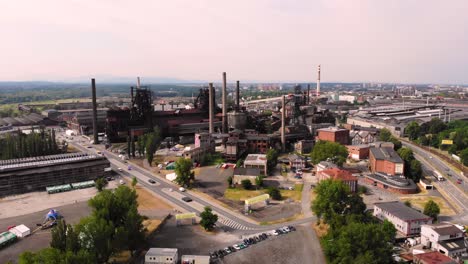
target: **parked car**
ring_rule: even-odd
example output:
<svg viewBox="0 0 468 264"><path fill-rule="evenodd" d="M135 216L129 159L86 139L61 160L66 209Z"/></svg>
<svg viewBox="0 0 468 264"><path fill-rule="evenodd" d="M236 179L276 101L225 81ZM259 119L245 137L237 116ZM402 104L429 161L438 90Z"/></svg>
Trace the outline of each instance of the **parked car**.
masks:
<svg viewBox="0 0 468 264"><path fill-rule="evenodd" d="M279 230L275 230L271 233L276 236L277 236L281 234Z"/></svg>
<svg viewBox="0 0 468 264"><path fill-rule="evenodd" d="M249 246L244 243L240 243L239 246L241 249L247 248Z"/></svg>
<svg viewBox="0 0 468 264"><path fill-rule="evenodd" d="M288 227L290 230L291 231L296 231L296 228L292 226L288 226Z"/></svg>
<svg viewBox="0 0 468 264"><path fill-rule="evenodd" d="M180 192L184 192L187 190L185 188L181 187L179 189Z"/></svg>
<svg viewBox="0 0 468 264"><path fill-rule="evenodd" d="M234 247L234 249L239 250L243 249L239 246L241 245L236 244L232 246Z"/></svg>
<svg viewBox="0 0 468 264"><path fill-rule="evenodd" d="M190 202L193 200L189 197L182 197L181 199L186 202Z"/></svg>
<svg viewBox="0 0 468 264"><path fill-rule="evenodd" d="M225 254L229 254L233 252L228 248L230 247L227 247L223 250L227 253Z"/></svg>

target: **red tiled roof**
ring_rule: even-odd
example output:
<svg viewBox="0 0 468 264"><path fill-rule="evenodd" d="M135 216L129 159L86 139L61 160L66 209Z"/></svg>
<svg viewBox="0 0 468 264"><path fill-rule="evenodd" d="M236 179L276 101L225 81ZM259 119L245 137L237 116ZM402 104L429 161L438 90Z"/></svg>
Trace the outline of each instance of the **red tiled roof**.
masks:
<svg viewBox="0 0 468 264"><path fill-rule="evenodd" d="M439 252L435 251L433 252L429 252L415 255L414 258L415 259L420 261L420 263L431 264L456 264L457 262Z"/></svg>

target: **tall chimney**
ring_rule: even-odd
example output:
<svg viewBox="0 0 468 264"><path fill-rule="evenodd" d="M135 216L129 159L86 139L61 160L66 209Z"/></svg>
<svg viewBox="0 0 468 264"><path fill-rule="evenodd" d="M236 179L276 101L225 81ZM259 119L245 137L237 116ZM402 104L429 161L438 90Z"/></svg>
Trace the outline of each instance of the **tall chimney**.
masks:
<svg viewBox="0 0 468 264"><path fill-rule="evenodd" d="M285 100L285 96L283 94L282 99L282 105L281 122L281 142L282 152L284 153L286 150L285 130L285 114L286 110L285 108L286 104Z"/></svg>
<svg viewBox="0 0 468 264"><path fill-rule="evenodd" d="M213 83L209 83L209 132L211 135L214 131L213 123L214 113L214 92Z"/></svg>
<svg viewBox="0 0 468 264"><path fill-rule="evenodd" d="M222 96L222 129L223 133L227 133L227 126L228 128L227 121L227 87L226 72L223 72L223 77Z"/></svg>
<svg viewBox="0 0 468 264"><path fill-rule="evenodd" d="M307 104L311 103L310 102L310 84L308 84L307 87Z"/></svg>
<svg viewBox="0 0 468 264"><path fill-rule="evenodd" d="M140 87L140 77L137 77L137 89L141 88Z"/></svg>
<svg viewBox="0 0 468 264"><path fill-rule="evenodd" d="M95 80L93 77L91 81L92 98L93 116L92 120L93 128L93 133L94 143L92 144L98 144L99 142L98 138L97 119L97 110L96 93L96 89Z"/></svg>
<svg viewBox="0 0 468 264"><path fill-rule="evenodd" d="M318 65L318 72L317 87L316 89L317 97L321 96L320 95L320 79L321 69L321 65Z"/></svg>
<svg viewBox="0 0 468 264"><path fill-rule="evenodd" d="M240 111L240 84L239 79L236 83L236 111Z"/></svg>

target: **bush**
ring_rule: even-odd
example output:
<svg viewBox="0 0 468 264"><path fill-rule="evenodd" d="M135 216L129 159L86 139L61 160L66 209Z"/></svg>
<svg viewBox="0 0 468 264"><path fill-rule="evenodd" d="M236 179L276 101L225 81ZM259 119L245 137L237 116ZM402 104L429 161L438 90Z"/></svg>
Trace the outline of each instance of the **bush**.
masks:
<svg viewBox="0 0 468 264"><path fill-rule="evenodd" d="M361 194L366 194L367 192L367 188L364 186L360 185L359 187L358 185L358 193Z"/></svg>
<svg viewBox="0 0 468 264"><path fill-rule="evenodd" d="M277 200L281 200L282 198L282 196L278 188L274 187L270 187L267 192L270 196L272 199Z"/></svg>
<svg viewBox="0 0 468 264"><path fill-rule="evenodd" d="M250 180L249 179L245 179L241 181L241 183L242 187L246 190L250 190L252 188L252 184Z"/></svg>

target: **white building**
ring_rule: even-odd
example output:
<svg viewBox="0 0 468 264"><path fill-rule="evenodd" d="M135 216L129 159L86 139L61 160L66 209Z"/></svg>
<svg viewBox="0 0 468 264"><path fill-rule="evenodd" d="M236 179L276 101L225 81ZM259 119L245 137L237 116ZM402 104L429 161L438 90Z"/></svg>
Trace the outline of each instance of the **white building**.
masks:
<svg viewBox="0 0 468 264"><path fill-rule="evenodd" d="M248 154L244 162L244 167L247 168L259 168L262 174L263 173L264 175L268 175L267 170L267 159L265 154Z"/></svg>
<svg viewBox="0 0 468 264"><path fill-rule="evenodd" d="M146 254L145 257L145 264L177 264L178 262L178 249L176 248L150 248Z"/></svg>
<svg viewBox="0 0 468 264"><path fill-rule="evenodd" d="M183 255L181 258L181 264L209 264L210 262L210 256L192 255Z"/></svg>
<svg viewBox="0 0 468 264"><path fill-rule="evenodd" d="M412 208L411 208L400 202L396 201L389 202L375 203L373 215L382 221L387 220L391 222L395 227L398 232L406 236L416 235L420 234L422 225L432 223L432 218L421 213Z"/></svg>
<svg viewBox="0 0 468 264"><path fill-rule="evenodd" d="M453 258L460 256L467 251L467 247L465 243L465 239L463 233L464 232L455 226L455 225L447 223L438 224L424 225L421 226L421 241L422 245L426 246L447 256Z"/></svg>

